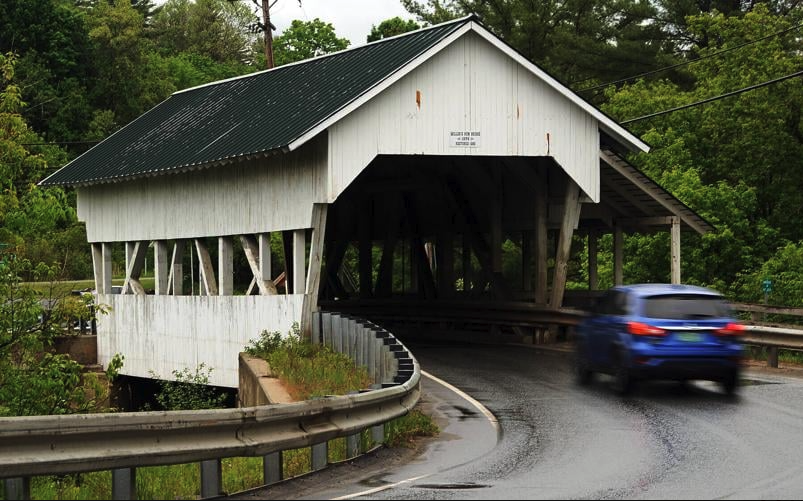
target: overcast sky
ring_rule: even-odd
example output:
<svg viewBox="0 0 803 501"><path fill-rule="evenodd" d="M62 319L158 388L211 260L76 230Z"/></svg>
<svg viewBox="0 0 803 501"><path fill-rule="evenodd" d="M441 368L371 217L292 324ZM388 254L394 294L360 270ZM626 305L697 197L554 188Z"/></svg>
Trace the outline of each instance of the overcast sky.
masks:
<svg viewBox="0 0 803 501"><path fill-rule="evenodd" d="M278 36L295 19L306 21L311 21L316 18L332 24L337 35L342 38L347 38L353 46L364 44L372 26L380 24L383 20L397 16L407 19L414 19L404 8L399 0L302 0L299 5L299 0L279 0L271 10L271 20L277 29L274 35Z"/></svg>

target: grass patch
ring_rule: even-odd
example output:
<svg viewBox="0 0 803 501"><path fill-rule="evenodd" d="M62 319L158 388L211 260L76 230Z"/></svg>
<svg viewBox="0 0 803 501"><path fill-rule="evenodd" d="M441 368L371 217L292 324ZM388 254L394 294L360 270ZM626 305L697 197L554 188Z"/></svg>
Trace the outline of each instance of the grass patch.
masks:
<svg viewBox="0 0 803 501"><path fill-rule="evenodd" d="M373 383L365 367L356 367L354 363L347 355L336 352L328 346L303 341L296 325L294 330L289 336L282 336L277 332L263 332L259 339L251 341L245 351L249 354L266 360L274 373L283 380L291 396L297 400L303 400L330 395L344 395L351 391L356 391L367 388Z"/></svg>
<svg viewBox="0 0 803 501"><path fill-rule="evenodd" d="M94 289L95 285L94 280L90 279L88 280L80 280L49 282L22 282L21 286L29 287L45 297L53 296L58 297L69 295L71 291L75 290ZM141 277L140 282L144 289L149 290L155 288L155 281L154 277ZM124 278L112 279L112 285L117 286L122 286L124 282Z"/></svg>
<svg viewBox="0 0 803 501"><path fill-rule="evenodd" d="M413 447L415 437L428 436L434 436L438 434L440 430L431 417L426 415L417 409L413 409L410 413L387 423L385 427L385 442L388 447Z"/></svg>
<svg viewBox="0 0 803 501"><path fill-rule="evenodd" d="M778 358L779 362L803 366L803 352L794 350L784 349L779 349L778 354ZM756 361L767 361L768 357L768 347L760 346L745 346L745 355L749 358Z"/></svg>

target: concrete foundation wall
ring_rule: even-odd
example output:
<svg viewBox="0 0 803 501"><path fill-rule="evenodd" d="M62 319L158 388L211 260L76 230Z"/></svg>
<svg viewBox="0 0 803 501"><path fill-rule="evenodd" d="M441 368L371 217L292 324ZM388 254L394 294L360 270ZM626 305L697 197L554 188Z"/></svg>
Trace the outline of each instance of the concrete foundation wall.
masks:
<svg viewBox="0 0 803 501"><path fill-rule="evenodd" d="M190 296L110 295L98 295L97 302L111 306L111 313L98 319L98 362L106 366L115 353L121 353L125 358L121 374L149 378L152 371L164 379L170 379L173 371L187 368L193 371L201 363L213 368L210 378L210 384L233 388L238 388L239 355L252 339L258 338L263 330L281 332L284 336L291 331L294 322L300 322L304 295L246 296Z"/></svg>

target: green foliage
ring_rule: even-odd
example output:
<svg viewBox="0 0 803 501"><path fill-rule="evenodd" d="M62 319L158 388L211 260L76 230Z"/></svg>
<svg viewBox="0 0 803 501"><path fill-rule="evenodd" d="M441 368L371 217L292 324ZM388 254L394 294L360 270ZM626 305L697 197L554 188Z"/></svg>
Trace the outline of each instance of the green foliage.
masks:
<svg viewBox="0 0 803 501"><path fill-rule="evenodd" d="M413 20L405 20L398 16L382 21L378 26L372 25L371 31L367 37L367 42L372 42L391 37L419 29L421 26Z"/></svg>
<svg viewBox="0 0 803 501"><path fill-rule="evenodd" d="M0 262L0 416L24 416L95 412L100 410L108 396L108 388L94 375L82 373L82 366L64 354L53 354L51 348L55 336L62 334L65 326L71 326L76 319L92 320L96 313L106 311L105 307L92 311L92 297L44 297L33 289L20 284L20 278L23 274L51 280L57 271L43 264L32 266L31 262L6 252ZM122 364L122 357L116 357L110 367L109 377L114 377Z"/></svg>
<svg viewBox="0 0 803 501"><path fill-rule="evenodd" d="M417 409L414 409L406 415L391 421L386 424L385 429L385 444L389 447L411 447L415 438L425 436L435 436L440 432L439 428L430 417Z"/></svg>
<svg viewBox="0 0 803 501"><path fill-rule="evenodd" d="M660 64L661 41L666 37L660 30L664 23L657 22L658 13L653 2L610 0L591 2L535 2L522 0L493 1L483 0L401 0L404 7L426 24L434 24L469 14L477 14L485 25L530 60L535 62L566 82L608 81L653 69Z"/></svg>
<svg viewBox="0 0 803 501"><path fill-rule="evenodd" d="M349 46L350 41L344 38L338 38L331 23L327 23L317 18L308 22L297 20L293 20L290 26L278 37L273 42L275 62L277 66L299 61L343 50Z"/></svg>
<svg viewBox="0 0 803 501"><path fill-rule="evenodd" d="M653 148L650 153L634 156L631 161L715 226L717 230L704 236L683 235L683 282L710 285L737 299L748 300L755 297L748 282L755 279L756 272L785 242L803 239L803 230L797 222L803 209L803 135L801 131L801 110L803 106L803 91L799 83L789 82L635 123L631 126ZM798 65L800 42L791 35L774 37L720 56L699 61L686 67L691 84L682 86L666 81L639 81L619 89L609 88L604 111L620 119L635 117L697 101L793 72ZM728 16L715 12L689 17L686 21L689 34L707 39L706 45L696 48L703 55L775 33L789 26L789 20L769 12L766 5L760 4L743 16ZM669 277L667 260L669 241L666 235L642 236L626 238L626 281L664 281Z"/></svg>
<svg viewBox="0 0 803 501"><path fill-rule="evenodd" d="M789 243L781 247L755 271L744 275L739 282L739 296L746 301L757 303L763 301L762 282L767 279L772 281L772 292L767 296L770 304L798 307L803 306L803 242Z"/></svg>
<svg viewBox="0 0 803 501"><path fill-rule="evenodd" d="M245 350L250 355L260 357L267 361L272 371L287 383L292 396L300 400L329 395L341 395L368 387L372 383L364 367L355 367L353 362L347 355L336 352L326 345L312 344L302 338L297 324L293 324L293 331L284 336L277 332L263 331L259 338L251 340Z"/></svg>
<svg viewBox="0 0 803 501"><path fill-rule="evenodd" d="M256 21L247 3L222 0L168 0L154 17L150 27L153 38L158 41L158 50L165 58L177 54L199 56L219 64L245 63L252 61L254 56L252 47L256 37L248 32L248 25Z"/></svg>
<svg viewBox="0 0 803 501"><path fill-rule="evenodd" d="M162 380L159 375L151 371L151 377L159 380L160 391L154 396L163 410L196 410L224 408L227 397L226 393L209 386L210 376L214 368L201 363L192 371L188 368L172 371L173 380Z"/></svg>

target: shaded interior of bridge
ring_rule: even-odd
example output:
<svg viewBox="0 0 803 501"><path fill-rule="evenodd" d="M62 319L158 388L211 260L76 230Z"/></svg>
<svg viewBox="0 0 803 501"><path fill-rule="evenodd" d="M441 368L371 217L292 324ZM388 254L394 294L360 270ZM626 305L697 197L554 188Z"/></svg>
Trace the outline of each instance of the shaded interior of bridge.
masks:
<svg viewBox="0 0 803 501"><path fill-rule="evenodd" d="M561 294L557 304L550 294L557 284L563 292L567 279L589 281L582 239L575 239L564 274L555 274L561 228L565 221L568 189L573 182L552 157L509 157L381 156L374 160L329 209L325 245L325 264L321 282L320 303L322 308L354 313L379 322L393 322L396 333L427 321L444 330L514 335L548 342L549 334L538 328L547 326L537 313L562 306L585 306L587 302L574 303ZM615 219L653 216L646 205L640 206L636 196L628 196L614 172L607 172L607 178L601 181L602 203L592 204L581 192L578 200L579 216L568 228L576 236L598 235L612 232Z"/></svg>

